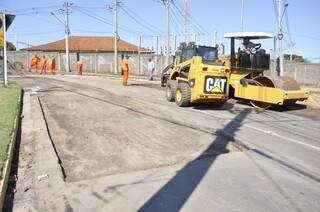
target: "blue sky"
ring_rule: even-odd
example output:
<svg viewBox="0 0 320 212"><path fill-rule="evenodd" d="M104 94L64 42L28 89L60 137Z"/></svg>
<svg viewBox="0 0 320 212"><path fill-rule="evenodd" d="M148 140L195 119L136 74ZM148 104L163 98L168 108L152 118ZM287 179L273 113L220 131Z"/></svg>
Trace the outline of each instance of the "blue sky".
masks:
<svg viewBox="0 0 320 212"><path fill-rule="evenodd" d="M63 16L58 11L63 5L63 0L1 0L0 5L0 10L18 15L8 31L8 39L15 42L16 40L33 44L35 45L61 39L65 36L63 26L49 13L53 11L59 18L63 20ZM288 0L289 5L288 10L288 15L290 28L292 39L295 44L294 53L302 54L310 59L320 58L320 0ZM228 43L228 41L223 39L224 32L232 32L239 31L240 27L240 8L241 0L191 0L191 10L194 24L190 27L190 31L195 31L203 33L218 31L218 42ZM138 14L138 23L128 16L123 9L120 10L120 37L126 39L127 41L137 43L139 34L146 34L151 35L160 34L164 34L165 26L165 18L164 7L160 0L121 0L122 7L131 14ZM111 10L103 9L112 4L112 0L72 0L73 5L72 12L70 16L70 24L71 34L76 35L112 35L113 28L109 23L113 23L113 15ZM276 29L275 13L272 0L245 0L245 10L244 25L245 31L262 31L274 33ZM172 30L176 33L181 32L183 28L181 24L182 21L181 16L176 8L172 6ZM155 47L155 38L143 38L143 45L147 47ZM213 36L198 36L198 42L213 43ZM265 43L267 50L273 49L273 43L270 41ZM178 9L182 7L182 0L175 0ZM160 43L164 43L164 38L160 38ZM88 13L96 18L88 17ZM146 27L141 26L141 21ZM287 34L286 40L290 40ZM24 47L20 43L18 47ZM202 27L194 26L198 24Z"/></svg>

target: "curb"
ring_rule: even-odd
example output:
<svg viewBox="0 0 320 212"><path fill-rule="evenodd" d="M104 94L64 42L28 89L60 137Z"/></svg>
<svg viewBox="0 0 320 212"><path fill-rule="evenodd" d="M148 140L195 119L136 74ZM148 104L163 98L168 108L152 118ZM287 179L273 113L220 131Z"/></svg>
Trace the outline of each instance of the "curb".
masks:
<svg viewBox="0 0 320 212"><path fill-rule="evenodd" d="M0 182L0 212L2 212L3 208L3 205L5 200L8 183L8 182L10 175L11 167L13 156L14 148L16 143L16 139L18 131L19 126L21 109L22 103L23 92L24 91L20 90L20 95L19 99L17 112L15 117L13 129L10 142L8 148L8 153L7 151L8 156L4 164L3 173L3 177Z"/></svg>

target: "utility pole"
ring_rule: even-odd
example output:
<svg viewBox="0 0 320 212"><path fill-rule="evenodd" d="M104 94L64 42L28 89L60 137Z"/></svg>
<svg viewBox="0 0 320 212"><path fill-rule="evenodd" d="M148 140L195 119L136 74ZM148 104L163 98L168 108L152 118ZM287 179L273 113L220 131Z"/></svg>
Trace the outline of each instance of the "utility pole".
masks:
<svg viewBox="0 0 320 212"><path fill-rule="evenodd" d="M118 37L119 39L118 32L118 4L119 4L118 0L114 0L114 6L113 4L114 14L114 64L114 74L117 74L118 72Z"/></svg>
<svg viewBox="0 0 320 212"><path fill-rule="evenodd" d="M278 65L277 60L278 56L277 55L277 36L274 36L273 41L274 39L274 48L273 55L274 59L273 64L274 67L273 72L273 76L279 75L278 72L277 63Z"/></svg>
<svg viewBox="0 0 320 212"><path fill-rule="evenodd" d="M65 10L64 9L65 13L65 39L66 55L66 72L70 72L70 68L69 55L69 36L70 32L69 27L69 4L68 0L65 0L64 4Z"/></svg>
<svg viewBox="0 0 320 212"><path fill-rule="evenodd" d="M214 31L214 48L217 44L217 36L218 32L216 31Z"/></svg>
<svg viewBox="0 0 320 212"><path fill-rule="evenodd" d="M241 0L241 24L240 29L243 33L244 29L244 0Z"/></svg>
<svg viewBox="0 0 320 212"><path fill-rule="evenodd" d="M277 39L277 49L278 51L277 56L279 59L279 68L278 66L279 71L278 75L281 76L283 76L284 70L283 71L284 67L283 48L283 38L284 38L282 26L282 21L288 5L288 3L284 4L283 0L278 0L278 18L277 16L278 21L277 26L278 30Z"/></svg>
<svg viewBox="0 0 320 212"><path fill-rule="evenodd" d="M4 86L7 86L8 83L7 78L7 53L6 36L6 15L7 14L3 13L3 31L4 29L3 34L3 56L4 70L3 68L4 74Z"/></svg>
<svg viewBox="0 0 320 212"><path fill-rule="evenodd" d="M141 51L142 39L142 35L140 35L139 38L138 54L138 73L140 77L141 74Z"/></svg>
<svg viewBox="0 0 320 212"><path fill-rule="evenodd" d="M281 21L282 15L282 4L283 4L282 0L278 0L278 55L280 63L279 65L280 71L280 76L283 76L283 53L282 44L283 46L282 39L283 36L282 31L282 25Z"/></svg>
<svg viewBox="0 0 320 212"><path fill-rule="evenodd" d="M166 65L169 65L170 49L170 6L171 0L163 0L164 3L166 8L166 18L167 24L166 22L167 26L167 46L166 44L167 50L166 55L166 59L165 61Z"/></svg>

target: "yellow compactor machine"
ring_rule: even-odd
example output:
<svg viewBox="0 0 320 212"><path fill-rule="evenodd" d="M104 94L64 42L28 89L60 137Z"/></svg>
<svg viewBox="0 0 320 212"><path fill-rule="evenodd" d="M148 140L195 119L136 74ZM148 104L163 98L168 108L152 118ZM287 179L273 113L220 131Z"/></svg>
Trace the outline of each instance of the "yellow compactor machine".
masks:
<svg viewBox="0 0 320 212"><path fill-rule="evenodd" d="M162 84L166 86L166 97L168 101L175 101L179 107L188 106L194 103L211 103L217 105L221 105L230 98L235 98L247 100L255 107L265 109L275 105L280 105L293 104L297 101L303 101L308 98L309 92L301 89L296 81L289 77L268 77L264 75L264 70L269 70L270 62L270 54L267 54L265 50L261 48L261 44L252 42L253 40L270 39L274 37L270 34L258 32L241 32L239 33L227 33L224 37L231 40L230 48L231 46L230 56L218 55L218 47L198 46L192 43L187 44L183 43L180 47L173 64L164 71L162 77ZM240 40L241 44L237 51L235 51L235 40Z"/></svg>

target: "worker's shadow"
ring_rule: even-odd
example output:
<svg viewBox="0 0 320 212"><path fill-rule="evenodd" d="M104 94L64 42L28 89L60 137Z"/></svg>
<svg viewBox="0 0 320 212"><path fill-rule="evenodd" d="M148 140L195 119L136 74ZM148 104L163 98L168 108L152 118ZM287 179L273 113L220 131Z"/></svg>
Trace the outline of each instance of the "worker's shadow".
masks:
<svg viewBox="0 0 320 212"><path fill-rule="evenodd" d="M178 171L176 175L168 182L145 203L138 211L142 212L148 211L153 212L161 211L172 212L180 211L188 199L204 177L219 155L223 153L228 153L227 146L230 142L235 142L232 138L239 129L243 121L248 115L252 111L249 109L244 109L233 119L237 121L231 121L220 131L228 134L228 138L220 133L217 136L211 144L199 157L185 165L182 169Z"/></svg>

